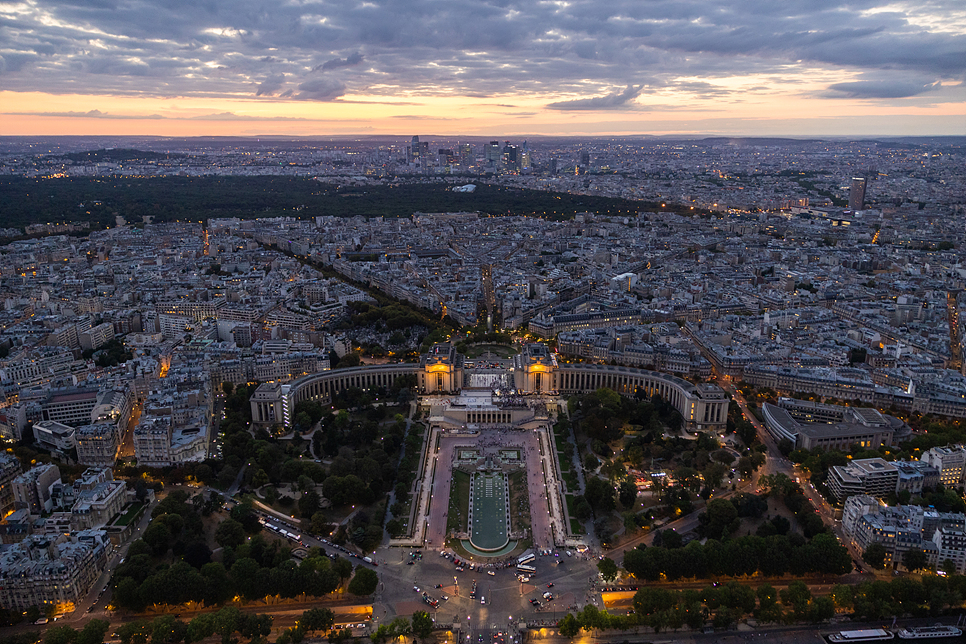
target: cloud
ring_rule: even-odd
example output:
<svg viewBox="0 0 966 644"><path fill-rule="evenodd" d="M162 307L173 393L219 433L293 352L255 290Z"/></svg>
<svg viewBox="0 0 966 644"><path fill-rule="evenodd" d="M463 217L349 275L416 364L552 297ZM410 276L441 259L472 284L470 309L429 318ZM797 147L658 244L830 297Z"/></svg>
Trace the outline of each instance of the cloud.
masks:
<svg viewBox="0 0 966 644"><path fill-rule="evenodd" d="M643 85L628 85L624 91L612 93L605 96L557 102L548 104L548 108L556 110L607 110L624 109L626 105L638 96L643 89Z"/></svg>
<svg viewBox="0 0 966 644"><path fill-rule="evenodd" d="M241 115L230 112L219 112L191 117L191 120L226 121L308 121L313 120L299 117L265 116L257 116Z"/></svg>
<svg viewBox="0 0 966 644"><path fill-rule="evenodd" d="M356 52L344 59L336 58L331 59L322 64L315 67L312 71L327 71L340 68L354 66L363 62L363 57L360 53Z"/></svg>
<svg viewBox="0 0 966 644"><path fill-rule="evenodd" d="M901 81L878 80L880 81L860 81L836 83L828 87L827 91L822 94L824 97L833 98L884 99L905 98L939 90L943 86L939 80L932 83L920 83Z"/></svg>
<svg viewBox="0 0 966 644"><path fill-rule="evenodd" d="M87 118L110 119L149 119L153 120L167 118L158 114L140 115L111 114L96 109L85 112L70 111L64 112L6 112L5 115L30 116L53 117L62 118Z"/></svg>
<svg viewBox="0 0 966 644"><path fill-rule="evenodd" d="M363 0L217 0L162 2L151 0L0 0L3 52L0 58L0 86L7 91L147 97L234 98L246 94L270 100L332 100L341 96L417 100L425 96L497 98L504 105L547 96L586 96L550 104L553 110L630 110L642 84L709 104L743 91L717 79L741 77L780 78L783 90L795 83L812 87L819 76L829 88L822 98L851 96L883 101L927 92L926 84L888 87L889 77L865 78L876 73L943 82L944 88L966 80L966 13L960 0L793 0L769 3L758 0L631 0L543 2L528 0L394 0L387 4ZM938 100L962 101L957 94L944 91L930 95ZM879 84L848 85L846 79Z"/></svg>
<svg viewBox="0 0 966 644"><path fill-rule="evenodd" d="M285 74L276 74L268 77L260 83L256 89L256 96L272 96L278 93L284 84Z"/></svg>
<svg viewBox="0 0 966 644"><path fill-rule="evenodd" d="M346 85L339 81L324 78L309 80L298 85L298 91L294 96L299 99L307 100L326 101L331 101L345 94L346 89Z"/></svg>

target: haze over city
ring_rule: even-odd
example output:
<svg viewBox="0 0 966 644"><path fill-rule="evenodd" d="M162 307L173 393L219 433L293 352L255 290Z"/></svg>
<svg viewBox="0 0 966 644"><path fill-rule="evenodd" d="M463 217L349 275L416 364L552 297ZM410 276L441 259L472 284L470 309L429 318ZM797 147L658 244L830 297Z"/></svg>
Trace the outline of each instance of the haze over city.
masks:
<svg viewBox="0 0 966 644"><path fill-rule="evenodd" d="M893 2L878 0L852 2L656 1L437 2L432 0L373 2L218 0L196 3L107 0L89 2L17 0L0 3L0 135L274 135L307 136L422 132L444 135L750 134L804 136L934 135L963 134L966 60L966 9L957 1Z"/></svg>

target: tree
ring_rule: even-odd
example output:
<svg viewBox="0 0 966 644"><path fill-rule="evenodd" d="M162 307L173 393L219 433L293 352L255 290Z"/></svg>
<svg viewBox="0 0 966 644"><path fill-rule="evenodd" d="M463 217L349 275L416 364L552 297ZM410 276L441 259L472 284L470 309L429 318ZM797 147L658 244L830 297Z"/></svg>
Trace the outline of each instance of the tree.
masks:
<svg viewBox="0 0 966 644"><path fill-rule="evenodd" d="M756 589L756 595L758 599L759 609L758 607L759 614L767 613L778 603L778 592L769 584L765 584Z"/></svg>
<svg viewBox="0 0 966 644"><path fill-rule="evenodd" d="M386 531L393 537L397 537L403 534L404 528L403 523L398 519L394 518L387 521L386 526Z"/></svg>
<svg viewBox="0 0 966 644"><path fill-rule="evenodd" d="M44 636L44 644L73 644L77 637L77 631L72 627L64 625L65 626L55 626L48 629Z"/></svg>
<svg viewBox="0 0 966 644"><path fill-rule="evenodd" d="M910 549L904 554L903 563L908 571L913 572L922 570L926 568L928 564L928 556L924 551L916 549Z"/></svg>
<svg viewBox="0 0 966 644"><path fill-rule="evenodd" d="M584 522L591 518L593 511L585 497L581 496L576 498L574 506L574 512L578 521Z"/></svg>
<svg viewBox="0 0 966 644"><path fill-rule="evenodd" d="M806 611L811 598L811 593L807 586L801 580L795 580L790 583L786 589L780 592L780 596L783 604L787 605L791 605L797 616L801 617Z"/></svg>
<svg viewBox="0 0 966 644"><path fill-rule="evenodd" d="M352 563L348 559L338 556L332 564L332 569L338 576L340 580L340 583L344 583L352 575L353 569Z"/></svg>
<svg viewBox="0 0 966 644"><path fill-rule="evenodd" d="M745 477L750 476L755 470L753 459L748 456L743 456L738 460L737 467L738 471Z"/></svg>
<svg viewBox="0 0 966 644"><path fill-rule="evenodd" d="M176 644L183 641L187 635L187 625L169 614L156 617L151 624L152 631L151 640L151 644Z"/></svg>
<svg viewBox="0 0 966 644"><path fill-rule="evenodd" d="M153 631L150 623L145 620L137 620L137 621L125 623L116 630L122 644L146 644ZM196 639L204 639L200 637Z"/></svg>
<svg viewBox="0 0 966 644"><path fill-rule="evenodd" d="M851 608L853 603L853 587L845 584L837 584L832 587L829 597L831 597L836 607L843 609Z"/></svg>
<svg viewBox="0 0 966 644"><path fill-rule="evenodd" d="M579 632L581 627L578 621L573 614L569 613L560 620L557 625L561 636L569 638L575 637Z"/></svg>
<svg viewBox="0 0 966 644"><path fill-rule="evenodd" d="M950 558L946 558L940 566L940 570L947 573L947 575L955 574L956 570L956 565L954 561Z"/></svg>
<svg viewBox="0 0 966 644"><path fill-rule="evenodd" d="M604 581L613 581L617 577L619 570L617 564L610 558L606 557L598 561L597 566L601 576Z"/></svg>
<svg viewBox="0 0 966 644"><path fill-rule="evenodd" d="M142 538L151 548L154 554L159 557L164 555L168 551L172 537L170 530L163 522L152 521L148 528L146 529Z"/></svg>
<svg viewBox="0 0 966 644"><path fill-rule="evenodd" d="M76 644L102 644L106 633L111 624L107 621L98 619L92 619L78 632L75 640Z"/></svg>
<svg viewBox="0 0 966 644"><path fill-rule="evenodd" d="M423 639L429 638L432 633L433 627L433 622L431 616L425 611L418 611L413 613L411 620L413 634L418 638Z"/></svg>
<svg viewBox="0 0 966 644"><path fill-rule="evenodd" d="M242 627L242 614L236 606L225 606L217 612L213 614L213 621L214 631L221 636L222 644L232 644L232 635Z"/></svg>
<svg viewBox="0 0 966 644"><path fill-rule="evenodd" d="M629 509L634 506L637 498L637 487L634 481L626 479L620 484L618 496L620 503L623 507Z"/></svg>
<svg viewBox="0 0 966 644"><path fill-rule="evenodd" d="M699 492L702 482L699 473L696 469L689 467L683 466L676 469L673 474L675 480L682 486L694 492Z"/></svg>
<svg viewBox="0 0 966 644"><path fill-rule="evenodd" d="M242 616L239 632L253 642L257 640L264 641L260 638L264 638L271 634L272 626L274 619L273 615L263 614L251 614Z"/></svg>
<svg viewBox="0 0 966 644"><path fill-rule="evenodd" d="M827 596L822 596L814 599L808 609L808 615L809 621L816 623L831 619L835 613L835 605L833 599Z"/></svg>
<svg viewBox="0 0 966 644"><path fill-rule="evenodd" d="M378 578L376 573L369 569L360 566L356 568L355 574L348 586L348 591L355 595L362 596L369 595L375 592L378 584Z"/></svg>
<svg viewBox="0 0 966 644"><path fill-rule="evenodd" d="M613 486L608 482L595 477L590 477L586 483L585 492L584 496L592 509L596 515L605 514L612 511L616 508L614 490Z"/></svg>
<svg viewBox="0 0 966 644"><path fill-rule="evenodd" d="M884 546L880 543L871 543L866 549L862 556L863 561L876 569L883 569L885 566L885 559L887 552Z"/></svg>
<svg viewBox="0 0 966 644"><path fill-rule="evenodd" d="M778 449L781 454L786 457L793 451L794 445L790 439L786 438L782 438L778 444Z"/></svg>
<svg viewBox="0 0 966 644"><path fill-rule="evenodd" d="M702 473L702 475L707 486L712 490L717 487L720 486L728 469L725 465L719 462L713 462L706 467Z"/></svg>
<svg viewBox="0 0 966 644"><path fill-rule="evenodd" d="M215 541L223 547L227 547L236 548L246 542L246 536L244 526L239 522L229 517L220 523L215 533Z"/></svg>
<svg viewBox="0 0 966 644"><path fill-rule="evenodd" d="M327 630L333 626L335 617L333 612L327 608L313 608L304 612L299 622L302 627L309 631L322 631Z"/></svg>

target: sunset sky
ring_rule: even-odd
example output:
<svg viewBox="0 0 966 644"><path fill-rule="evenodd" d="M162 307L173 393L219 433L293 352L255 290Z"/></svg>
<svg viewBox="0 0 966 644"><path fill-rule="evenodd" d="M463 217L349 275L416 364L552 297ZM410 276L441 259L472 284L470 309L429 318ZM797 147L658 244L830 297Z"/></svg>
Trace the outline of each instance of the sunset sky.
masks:
<svg viewBox="0 0 966 644"><path fill-rule="evenodd" d="M417 133L447 135L582 135L683 133L775 135L966 135L966 4L961 0L875 1L771 0L366 0L0 0L0 135L119 134L150 135L325 135Z"/></svg>

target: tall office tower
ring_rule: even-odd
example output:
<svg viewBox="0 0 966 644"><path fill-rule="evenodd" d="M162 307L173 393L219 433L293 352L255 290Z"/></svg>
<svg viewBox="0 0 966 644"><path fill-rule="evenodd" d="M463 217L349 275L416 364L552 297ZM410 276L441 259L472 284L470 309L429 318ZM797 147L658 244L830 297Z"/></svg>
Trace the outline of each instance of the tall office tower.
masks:
<svg viewBox="0 0 966 644"><path fill-rule="evenodd" d="M558 158L550 158L549 163L548 170L550 175L556 175L558 171Z"/></svg>
<svg viewBox="0 0 966 644"><path fill-rule="evenodd" d="M865 177L857 177L852 179L849 200L849 208L853 211L860 211L864 209L866 186L867 182Z"/></svg>
<svg viewBox="0 0 966 644"><path fill-rule="evenodd" d="M507 169L512 170L520 170L519 162L520 162L519 148L507 141L502 151L504 164Z"/></svg>
<svg viewBox="0 0 966 644"><path fill-rule="evenodd" d="M410 148L409 163L412 164L417 164L419 160L420 148L420 144L418 135L413 135Z"/></svg>
<svg viewBox="0 0 966 644"><path fill-rule="evenodd" d="M437 156L437 165L441 166L454 165L457 161L452 149L438 149Z"/></svg>
<svg viewBox="0 0 966 644"><path fill-rule="evenodd" d="M473 149L472 145L468 144L462 144L458 146L460 161L461 165L472 165L473 159Z"/></svg>
<svg viewBox="0 0 966 644"><path fill-rule="evenodd" d="M580 155L580 165L586 167L590 166L590 153L586 151L582 151Z"/></svg>
<svg viewBox="0 0 966 644"><path fill-rule="evenodd" d="M490 143L484 146L484 155L487 165L493 165L498 164L502 156L502 152L499 141L491 141Z"/></svg>

